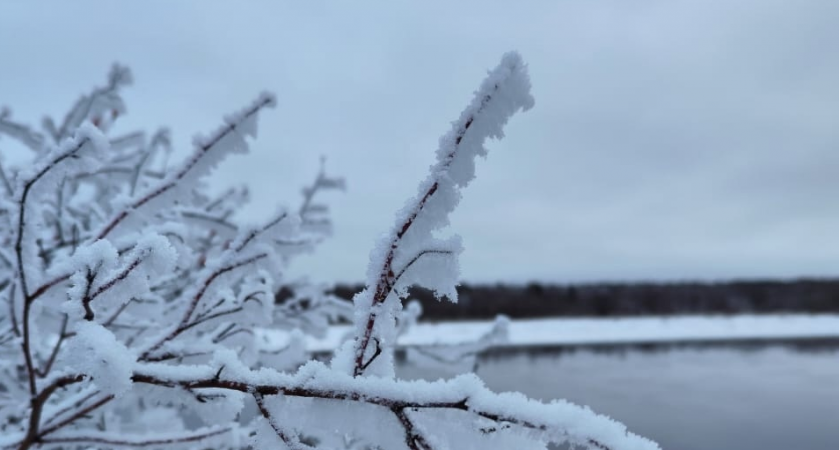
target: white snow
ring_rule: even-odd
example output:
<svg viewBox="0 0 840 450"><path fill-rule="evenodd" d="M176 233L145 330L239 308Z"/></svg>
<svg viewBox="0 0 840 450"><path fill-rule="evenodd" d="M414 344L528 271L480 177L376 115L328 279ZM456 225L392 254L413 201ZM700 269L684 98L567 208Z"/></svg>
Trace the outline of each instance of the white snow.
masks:
<svg viewBox="0 0 840 450"><path fill-rule="evenodd" d="M123 344L117 340L113 333L97 323L81 320L75 323L75 336L70 339L64 357L68 368L91 377L97 388L104 393L119 396L130 390L132 385L131 376L137 356Z"/></svg>
<svg viewBox="0 0 840 450"><path fill-rule="evenodd" d="M789 314L751 315L724 316L678 316L610 318L559 318L511 320L508 326L508 341L495 345L498 347L561 346L603 344L631 344L736 340L834 338L839 336L840 317L832 314ZM419 323L412 326L399 339L398 346L422 346L469 343L477 340L493 326L493 320L481 321L461 321L437 323ZM314 352L327 351L335 348L345 335L352 330L350 326L333 326L323 338L307 337L307 350ZM263 331L284 343L287 338L279 332Z"/></svg>
<svg viewBox="0 0 840 450"><path fill-rule="evenodd" d="M477 156L486 156L485 140L503 138L503 127L516 112L533 108L534 100L530 93L531 84L526 66L518 52L509 52L503 56L499 65L489 72L470 103L439 142L435 164L430 167L430 173L419 185L417 195L409 200L397 214L393 227L381 236L371 252L365 289L354 296L356 336L353 367L335 367L359 374L393 376L392 352L388 351L396 341L396 323L409 287L416 285L431 289L438 298L447 298L457 304L456 286L460 272L457 256L463 249L460 237L439 238L434 233L449 224L449 216L461 199L461 190L475 177L475 160ZM387 350L379 354L372 350L371 342ZM345 362L349 358L339 357L334 362ZM363 361L368 353L370 358L363 368Z"/></svg>

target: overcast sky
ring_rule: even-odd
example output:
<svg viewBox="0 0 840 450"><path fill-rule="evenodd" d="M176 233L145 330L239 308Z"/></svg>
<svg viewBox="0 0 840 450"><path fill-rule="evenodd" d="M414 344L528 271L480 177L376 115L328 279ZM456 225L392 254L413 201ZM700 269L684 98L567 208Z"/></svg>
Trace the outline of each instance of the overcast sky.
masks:
<svg viewBox="0 0 840 450"><path fill-rule="evenodd" d="M130 112L114 131L171 126L181 156L195 133L211 131L223 117L266 89L276 92L280 104L261 118L261 135L248 156L231 158L214 178L214 187L248 182L254 195L242 218L257 221L273 210L276 203L297 204L300 186L316 174L319 155L327 155L329 170L347 177L349 191L329 196L336 224L334 237L315 254L300 261L292 273L324 281L361 281L371 247L431 165L437 141L463 108L486 73L506 50L518 50L529 64L537 107L512 119L504 141L489 143L490 154L451 220L451 231L464 236L463 277L466 281L564 281L717 279L838 275L838 4L836 0L570 1L481 1L439 2L241 2L13 2L0 3L0 105L12 106L15 118L36 125L43 114L60 115L81 94L102 83L112 61L131 66L136 82L125 94Z"/></svg>

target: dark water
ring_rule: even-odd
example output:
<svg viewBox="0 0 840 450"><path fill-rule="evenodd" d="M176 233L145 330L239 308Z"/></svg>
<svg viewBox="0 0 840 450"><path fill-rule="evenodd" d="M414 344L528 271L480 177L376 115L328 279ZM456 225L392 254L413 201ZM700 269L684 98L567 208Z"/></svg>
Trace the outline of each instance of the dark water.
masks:
<svg viewBox="0 0 840 450"><path fill-rule="evenodd" d="M589 405L597 412L611 416L626 424L631 431L659 442L663 449L768 450L834 450L838 448L838 352L837 341L804 345L774 344L731 346L627 348L525 351L482 356L478 362L478 373L491 389L498 391L519 390L532 397L543 399L564 398L575 403ZM435 370L423 369L404 363L400 375L407 378L436 378L450 375Z"/></svg>

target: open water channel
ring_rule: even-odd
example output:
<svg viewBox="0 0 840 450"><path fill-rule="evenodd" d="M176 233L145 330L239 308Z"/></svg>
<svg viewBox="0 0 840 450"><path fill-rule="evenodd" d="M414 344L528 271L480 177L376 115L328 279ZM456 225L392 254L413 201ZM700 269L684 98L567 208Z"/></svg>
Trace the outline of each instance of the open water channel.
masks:
<svg viewBox="0 0 840 450"><path fill-rule="evenodd" d="M478 359L477 374L495 391L519 390L531 397L545 400L564 398L575 403L589 405L597 412L608 415L626 424L631 431L659 442L663 449L686 450L702 449L727 450L834 450L838 448L838 347L836 340L804 343L769 343L726 345L631 347L599 347L508 351L483 355ZM400 367L400 377L434 379L451 374L414 366L407 362Z"/></svg>

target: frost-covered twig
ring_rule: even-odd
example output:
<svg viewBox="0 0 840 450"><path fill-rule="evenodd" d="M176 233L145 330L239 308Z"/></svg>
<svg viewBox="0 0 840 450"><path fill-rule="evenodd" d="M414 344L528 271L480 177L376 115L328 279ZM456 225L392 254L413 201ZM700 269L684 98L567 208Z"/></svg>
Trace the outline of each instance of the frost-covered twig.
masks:
<svg viewBox="0 0 840 450"><path fill-rule="evenodd" d="M71 172L74 160L84 161L85 157L84 151L96 146L93 141L97 139L93 130L80 128L77 138L51 152L42 163L32 168L29 174L25 173L21 178L15 199L17 207L17 216L14 247L15 255L17 283L20 287L22 299L21 332L21 346L27 374L30 396L37 399L38 393L36 378L37 372L33 360L30 315L32 302L37 298L30 293L28 286L28 268L39 265L32 256L31 243L27 242L26 232L33 226L28 222L36 222L27 216L31 209L31 202L30 195L38 182L43 182L51 174ZM10 298L9 302L15 302L16 298Z"/></svg>
<svg viewBox="0 0 840 450"><path fill-rule="evenodd" d="M428 442L426 438L417 429L414 423L410 418L407 411L410 408L401 408L397 407L392 410L399 420L405 430L406 445L412 450L434 450Z"/></svg>
<svg viewBox="0 0 840 450"><path fill-rule="evenodd" d="M43 136L25 125L14 122L10 119L11 113L9 110L4 108L0 113L0 133L7 135L18 140L27 147L36 152L41 151L44 141ZM5 180L5 175L2 176Z"/></svg>
<svg viewBox="0 0 840 450"><path fill-rule="evenodd" d="M436 161L429 175L420 185L418 195L409 201L405 208L398 213L395 225L373 250L366 289L354 298L357 309L366 313L357 315L357 334L352 372L361 376L369 342L376 335L393 345L393 317L400 306L399 301L410 284L420 284L434 289L438 295L448 295L453 301L457 299L454 287L458 271L442 263L437 265L449 269L442 273L419 274L415 279L405 281L401 287L398 283L405 270L417 262L420 257L431 252L453 256L461 250L458 240L439 242L432 237L432 231L448 224L448 214L456 205L460 196L459 190L467 185L474 176L474 157L487 154L483 144L488 137L502 137L502 127L516 111L532 107L533 99L530 94L530 83L524 63L517 53L508 53L482 84L473 100L447 134L441 138ZM394 263L406 258L410 261L396 268ZM391 372L389 360L383 363L385 373Z"/></svg>
<svg viewBox="0 0 840 450"><path fill-rule="evenodd" d="M474 415L474 420L465 422L464 435L489 433L480 426L482 420L526 429L548 442L562 443L567 442L578 445L620 449L653 449L657 447L648 440L628 433L624 426L590 410L560 400L546 404L527 399L521 395L492 393L473 375L463 375L451 380L433 382L372 379L342 375L319 363L311 362L292 375L266 370L252 372L236 367L234 376L229 376L227 367L221 372L210 367L195 367L188 370L176 371L171 368L147 364L140 366L131 378L136 382L167 388L181 388L191 391L223 389L261 396L266 399L274 395L278 401L293 397L319 399L326 402L347 401L354 403L374 405L389 413L408 410L423 413L445 410Z"/></svg>
<svg viewBox="0 0 840 450"><path fill-rule="evenodd" d="M258 112L265 107L274 106L275 100L272 95L264 93L240 113L228 120L226 125L212 134L208 139L196 139L196 148L193 154L178 171L151 188L123 208L112 217L96 236L95 240L103 239L108 236L111 231L131 214L156 199L171 191L180 184L188 184L187 176L199 177L205 174L206 170L216 165L225 155L225 151L243 151L245 148L243 136L236 136L236 130L253 135L256 131L255 119Z"/></svg>
<svg viewBox="0 0 840 450"><path fill-rule="evenodd" d="M161 348L164 344L174 339L197 324L191 321L193 313L209 288L217 278L227 273L249 265L269 256L265 253L261 253L219 268L210 272L199 285L200 286L189 302L181 319L173 329L152 345L141 354L140 359L145 360L150 358L154 352Z"/></svg>
<svg viewBox="0 0 840 450"><path fill-rule="evenodd" d="M119 93L119 89L132 84L132 76L130 70L126 67L114 63L108 76L108 84L104 87L94 89L90 94L80 97L65 116L60 126L56 128L51 118L47 117L43 120L44 127L50 134L54 141L58 142L67 137L86 120L91 120L96 126L105 126L107 121L113 120L119 114L124 112L125 108Z"/></svg>
<svg viewBox="0 0 840 450"><path fill-rule="evenodd" d="M285 430L276 422L265 403L263 393L256 392L252 395L254 399L259 411L274 432L286 445L291 450L311 450L311 447L300 442L299 438Z"/></svg>
<svg viewBox="0 0 840 450"><path fill-rule="evenodd" d="M549 441L602 449L653 450L656 445L627 433L623 426L568 402L539 403L514 394L493 394L472 374L432 383L394 379L391 363L395 337L417 319L420 310L399 304L408 287L418 283L454 300L459 239L435 240L431 232L443 226L462 189L472 177L474 156L484 154L484 139L501 136L501 127L514 112L532 105L525 66L516 54L508 54L483 84L472 103L441 142L437 164L372 256L367 289L356 297L353 306L328 294L328 286L284 279L285 268L299 252L311 249L329 232L328 208L314 199L319 192L344 188L343 179L326 175L323 164L314 182L305 188L299 209L281 209L260 226L239 226L235 214L249 195L243 187L212 197L205 194L204 177L228 154L247 150L247 136L255 136L258 113L275 102L265 93L207 138L197 138L192 154L181 164L169 165L169 132L159 131L148 141L142 131L109 138L109 123L124 110L119 91L130 80L128 71L116 65L106 86L79 100L58 128L46 120L44 134L57 142L40 143L29 164L9 168L8 184L0 192L0 241L9 251L0 248L0 314L0 450L42 448L216 448L222 450L285 448L304 450L328 448L544 448ZM355 320L357 338L337 351L329 364L310 361L304 345L306 335L323 336L334 322ZM290 338L271 342L273 330Z"/></svg>
<svg viewBox="0 0 840 450"><path fill-rule="evenodd" d="M328 231L330 224L329 220L325 216L329 210L327 204L315 203L314 199L318 192L332 190L344 190L346 186L344 178L328 176L325 170L326 158L322 157L320 164L320 169L315 179L311 185L307 186L302 189L303 200L299 208L298 213L302 221L302 230L309 231L324 230Z"/></svg>

